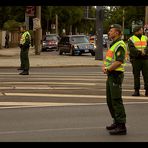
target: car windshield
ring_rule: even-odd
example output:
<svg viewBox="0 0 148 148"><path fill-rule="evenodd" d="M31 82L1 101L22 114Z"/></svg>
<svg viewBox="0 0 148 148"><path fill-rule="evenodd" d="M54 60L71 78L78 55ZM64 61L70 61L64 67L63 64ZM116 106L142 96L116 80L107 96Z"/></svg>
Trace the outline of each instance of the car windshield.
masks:
<svg viewBox="0 0 148 148"><path fill-rule="evenodd" d="M46 36L46 40L57 40L57 36L52 35L50 36Z"/></svg>
<svg viewBox="0 0 148 148"><path fill-rule="evenodd" d="M77 37L72 37L71 39L72 43L89 43L89 41L87 37L85 36L75 36Z"/></svg>

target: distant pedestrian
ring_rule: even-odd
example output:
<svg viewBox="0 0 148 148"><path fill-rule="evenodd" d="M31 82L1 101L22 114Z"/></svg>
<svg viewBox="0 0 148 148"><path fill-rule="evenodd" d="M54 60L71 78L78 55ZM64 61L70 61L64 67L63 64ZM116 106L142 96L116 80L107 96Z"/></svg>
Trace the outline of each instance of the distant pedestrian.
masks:
<svg viewBox="0 0 148 148"><path fill-rule="evenodd" d="M121 26L118 24L114 24L110 26L110 29L108 33L109 39L113 40L106 54L106 56L103 67L102 68L103 73L107 74L106 89L106 94L107 104L111 115L113 119L113 123L109 126L106 126L106 128L112 136L113 135L125 135L127 132L126 125L126 116L125 109L123 104L122 95L122 84L124 76L124 67L126 56L126 54L127 50L126 45L122 39L121 40L122 31Z"/></svg>
<svg viewBox="0 0 148 148"><path fill-rule="evenodd" d="M30 33L26 30L26 25L22 25L20 28L20 32L23 34L21 34L20 45L21 50L20 53L20 58L21 64L19 68L17 69L20 70L24 70L19 74L22 75L29 75L29 71L30 65L29 61L29 57L28 53L29 55L29 50L31 42L31 37Z"/></svg>
<svg viewBox="0 0 148 148"><path fill-rule="evenodd" d="M133 68L134 82L134 88L135 90L132 96L140 96L140 74L142 71L142 74L144 82L145 96L148 96L148 39L146 35L143 35L143 27L141 25L137 25L133 30L133 36L130 37L128 41L128 45L129 53L130 60Z"/></svg>
<svg viewBox="0 0 148 148"><path fill-rule="evenodd" d="M5 48L9 48L9 33L10 32L6 31L5 40Z"/></svg>

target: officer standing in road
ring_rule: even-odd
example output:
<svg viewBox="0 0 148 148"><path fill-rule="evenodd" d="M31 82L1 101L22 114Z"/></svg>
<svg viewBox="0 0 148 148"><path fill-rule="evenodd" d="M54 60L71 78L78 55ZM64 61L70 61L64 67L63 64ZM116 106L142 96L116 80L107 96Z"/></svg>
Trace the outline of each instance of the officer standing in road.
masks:
<svg viewBox="0 0 148 148"><path fill-rule="evenodd" d="M28 53L29 55L29 50L31 42L31 37L30 33L26 30L26 25L22 25L20 28L20 32L23 34L21 34L20 43L20 49L21 47L20 56L21 66L17 69L20 70L24 70L19 74L22 75L29 75L29 66L30 68L29 58Z"/></svg>
<svg viewBox="0 0 148 148"><path fill-rule="evenodd" d="M148 96L148 40L147 36L143 35L143 27L139 25L137 25L133 30L134 35L133 36L129 38L128 43L128 47L130 60L132 64L133 69L134 81L134 88L135 90L132 96L140 96L140 91L139 93L140 87L140 72L142 71L143 78L144 82L145 96Z"/></svg>
<svg viewBox="0 0 148 148"><path fill-rule="evenodd" d="M125 63L126 55L127 50L126 45L122 39L121 41L122 30L120 25L118 24L114 24L110 26L110 29L108 33L109 38L112 40L112 44L111 42L110 47L108 50L106 54L106 56L103 67L102 68L103 73L107 74L106 89L106 94L107 104L111 115L113 119L113 123L109 126L106 126L106 128L112 136L113 135L124 135L127 133L126 122L126 116L125 109L123 104L122 95L122 84L124 76L124 67Z"/></svg>

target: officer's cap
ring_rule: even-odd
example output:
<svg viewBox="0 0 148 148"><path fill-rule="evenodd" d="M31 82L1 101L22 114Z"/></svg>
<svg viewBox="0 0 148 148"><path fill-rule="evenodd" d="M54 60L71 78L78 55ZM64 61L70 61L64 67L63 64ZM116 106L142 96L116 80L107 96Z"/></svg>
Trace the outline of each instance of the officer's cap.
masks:
<svg viewBox="0 0 148 148"><path fill-rule="evenodd" d="M138 31L142 28L144 28L140 25L136 25L133 29L133 33L137 32Z"/></svg>
<svg viewBox="0 0 148 148"><path fill-rule="evenodd" d="M113 24L110 26L110 30L112 28L116 28L117 30L121 32L122 30L122 29L121 25L117 24Z"/></svg>

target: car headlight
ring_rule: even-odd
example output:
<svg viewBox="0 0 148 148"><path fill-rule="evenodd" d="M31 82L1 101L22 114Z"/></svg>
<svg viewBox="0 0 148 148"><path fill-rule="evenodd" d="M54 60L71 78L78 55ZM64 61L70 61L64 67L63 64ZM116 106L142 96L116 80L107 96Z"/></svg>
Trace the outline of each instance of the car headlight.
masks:
<svg viewBox="0 0 148 148"><path fill-rule="evenodd" d="M41 45L45 46L47 44L43 42L43 44Z"/></svg>
<svg viewBox="0 0 148 148"><path fill-rule="evenodd" d="M79 47L76 45L74 45L74 48L77 49Z"/></svg>

